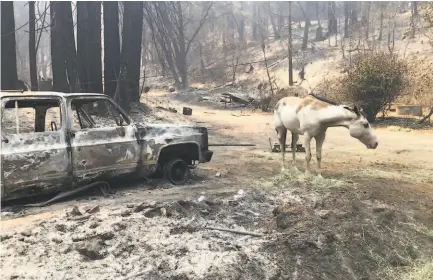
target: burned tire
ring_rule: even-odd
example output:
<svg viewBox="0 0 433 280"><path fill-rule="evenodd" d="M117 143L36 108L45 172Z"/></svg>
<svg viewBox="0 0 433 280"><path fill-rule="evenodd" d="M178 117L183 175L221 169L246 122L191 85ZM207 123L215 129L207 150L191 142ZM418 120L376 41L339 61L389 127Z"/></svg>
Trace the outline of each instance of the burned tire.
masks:
<svg viewBox="0 0 433 280"><path fill-rule="evenodd" d="M179 158L176 158L169 161L165 164L163 169L164 173L164 177L173 184L176 185L182 185L186 183L191 177L191 172L189 167L187 163L183 160Z"/></svg>

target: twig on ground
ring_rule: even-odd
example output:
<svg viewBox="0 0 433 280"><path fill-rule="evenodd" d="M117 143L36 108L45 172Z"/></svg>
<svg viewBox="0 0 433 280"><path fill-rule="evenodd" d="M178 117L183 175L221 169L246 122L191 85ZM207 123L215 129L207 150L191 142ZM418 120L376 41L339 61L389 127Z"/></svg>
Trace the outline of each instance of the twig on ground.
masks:
<svg viewBox="0 0 433 280"><path fill-rule="evenodd" d="M246 146L244 147L249 146L256 146L256 144L234 144L226 143L222 143L220 144L208 144L208 146L225 146L223 147L230 146Z"/></svg>
<svg viewBox="0 0 433 280"><path fill-rule="evenodd" d="M251 232L236 230L229 229L217 227L210 227L206 226L203 228L213 230L222 231L239 234L244 235L248 235L256 237L263 237L264 235L265 234Z"/></svg>

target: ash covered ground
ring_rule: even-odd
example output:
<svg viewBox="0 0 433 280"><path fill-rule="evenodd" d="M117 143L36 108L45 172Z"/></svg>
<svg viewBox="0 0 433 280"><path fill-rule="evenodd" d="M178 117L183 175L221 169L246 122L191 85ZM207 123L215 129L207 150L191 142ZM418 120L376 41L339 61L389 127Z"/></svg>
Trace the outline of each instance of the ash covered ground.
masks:
<svg viewBox="0 0 433 280"><path fill-rule="evenodd" d="M99 206L95 203L85 203L63 210L54 218L44 220L32 225L26 224L7 231L2 230L1 267L3 279L124 279L385 279L383 265L405 269L412 261L433 254L433 239L429 232L413 222L414 218L395 207L370 199L372 192L359 188L356 184L339 180L310 177L295 171L287 171L268 180L252 181L249 190L240 190L234 195L221 197L211 196L200 196L194 199L177 200L169 202L142 201L128 204ZM247 232L242 234L211 229L216 227Z"/></svg>

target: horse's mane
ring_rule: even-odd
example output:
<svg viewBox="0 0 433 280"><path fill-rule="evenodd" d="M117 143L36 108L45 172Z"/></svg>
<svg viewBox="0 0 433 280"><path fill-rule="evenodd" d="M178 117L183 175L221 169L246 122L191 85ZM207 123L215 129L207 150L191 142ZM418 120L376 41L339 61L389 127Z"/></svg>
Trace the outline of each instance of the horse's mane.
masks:
<svg viewBox="0 0 433 280"><path fill-rule="evenodd" d="M321 96L319 96L313 93L308 94L310 95L317 99L326 103L327 103L331 105L338 106L340 105L336 103L325 98ZM343 105L343 108L352 112L356 112L354 110L346 105ZM365 118L367 119L367 116L365 112L361 109L360 110L359 109L360 113Z"/></svg>

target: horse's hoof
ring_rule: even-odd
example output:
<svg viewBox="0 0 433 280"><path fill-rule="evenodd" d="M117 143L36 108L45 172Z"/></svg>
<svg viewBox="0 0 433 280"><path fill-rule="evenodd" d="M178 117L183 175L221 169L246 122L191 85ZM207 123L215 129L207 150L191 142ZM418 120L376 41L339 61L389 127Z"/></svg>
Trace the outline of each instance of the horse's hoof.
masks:
<svg viewBox="0 0 433 280"><path fill-rule="evenodd" d="M317 177L320 179L323 179L323 175L322 177L321 173L318 173Z"/></svg>
<svg viewBox="0 0 433 280"><path fill-rule="evenodd" d="M283 172L287 169L285 167L281 167L281 172Z"/></svg>

